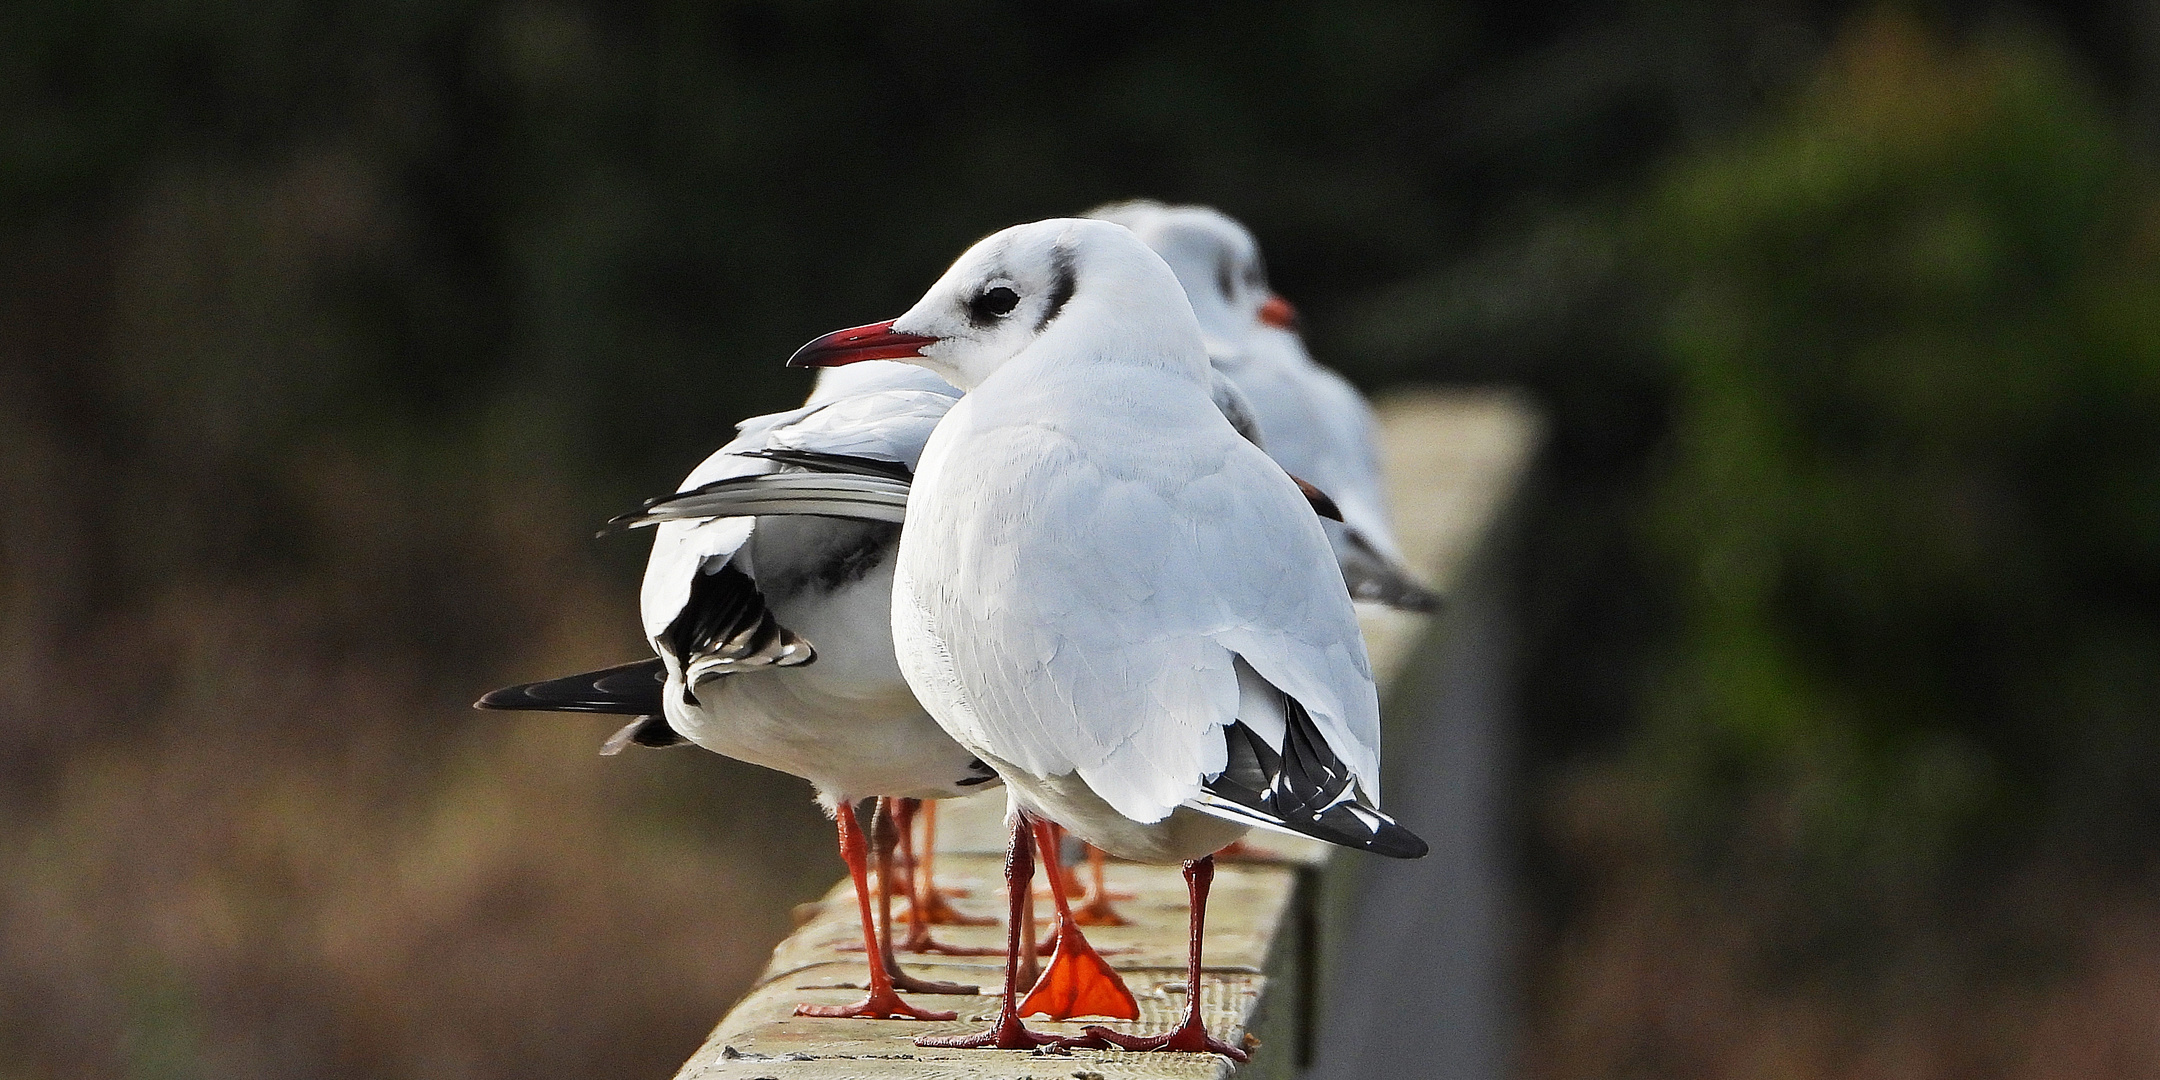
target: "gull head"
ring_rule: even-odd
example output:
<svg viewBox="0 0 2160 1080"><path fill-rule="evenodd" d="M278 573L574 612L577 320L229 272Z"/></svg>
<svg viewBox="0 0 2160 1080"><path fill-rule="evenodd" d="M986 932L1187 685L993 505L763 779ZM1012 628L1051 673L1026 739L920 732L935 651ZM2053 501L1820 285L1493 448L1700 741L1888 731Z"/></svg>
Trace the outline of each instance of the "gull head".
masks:
<svg viewBox="0 0 2160 1080"><path fill-rule="evenodd" d="M1256 323L1287 330L1296 329L1295 309L1270 289L1256 238L1240 222L1210 207L1189 205L1173 206L1144 199L1099 206L1086 216L1123 225L1167 261L1184 289L1206 336L1231 346L1243 339Z"/></svg>
<svg viewBox="0 0 2160 1080"><path fill-rule="evenodd" d="M963 390L974 388L1005 363L1049 337L1074 342L1085 355L1126 356L1187 365L1205 378L1205 352L1193 311L1169 266L1126 228L1110 222L1087 219L1052 219L1006 228L968 249L910 310L895 320L829 333L805 345L787 362L792 367L832 367L873 359L901 360L926 368Z"/></svg>

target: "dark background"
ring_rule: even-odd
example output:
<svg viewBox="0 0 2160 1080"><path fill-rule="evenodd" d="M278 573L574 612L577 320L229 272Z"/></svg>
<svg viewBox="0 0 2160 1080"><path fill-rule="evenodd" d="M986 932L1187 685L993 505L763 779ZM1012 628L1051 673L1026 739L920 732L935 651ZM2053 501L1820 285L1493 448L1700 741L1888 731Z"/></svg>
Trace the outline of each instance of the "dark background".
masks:
<svg viewBox="0 0 2160 1080"><path fill-rule="evenodd" d="M969 241L1004 225L1134 196L1212 203L1250 223L1321 357L1372 390L1423 382L1524 385L1551 421L1520 560L1523 1072L1535 1076L2148 1076L2160 1068L2160 722L2160 191L2151 162L2160 19L2143 6L1604 3L983 4L432 2L22 2L0 8L0 777L0 1076L17 1077L662 1076L683 1059L838 865L802 783L693 752L594 757L604 722L472 714L481 689L636 657L637 540L590 541L594 523L672 485L743 416L793 404L807 383L778 362L808 336L900 312Z"/></svg>

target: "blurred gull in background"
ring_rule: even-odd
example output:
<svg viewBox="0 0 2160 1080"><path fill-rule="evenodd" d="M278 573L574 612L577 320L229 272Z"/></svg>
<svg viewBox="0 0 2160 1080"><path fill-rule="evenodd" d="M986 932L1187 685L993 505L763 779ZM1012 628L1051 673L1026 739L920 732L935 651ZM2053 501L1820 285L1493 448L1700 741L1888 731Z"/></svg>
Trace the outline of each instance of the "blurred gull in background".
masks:
<svg viewBox="0 0 2160 1080"><path fill-rule="evenodd" d="M1257 241L1241 223L1212 208L1137 200L1098 207L1087 216L1125 225L1170 265L1191 303L1214 367L1229 377L1251 404L1260 444L1290 473L1330 495L1343 519L1325 527L1354 599L1426 613L1437 608L1440 598L1416 579L1396 545L1388 516L1377 450L1377 426L1371 407L1346 379L1313 361L1297 331L1294 309L1269 288Z"/></svg>

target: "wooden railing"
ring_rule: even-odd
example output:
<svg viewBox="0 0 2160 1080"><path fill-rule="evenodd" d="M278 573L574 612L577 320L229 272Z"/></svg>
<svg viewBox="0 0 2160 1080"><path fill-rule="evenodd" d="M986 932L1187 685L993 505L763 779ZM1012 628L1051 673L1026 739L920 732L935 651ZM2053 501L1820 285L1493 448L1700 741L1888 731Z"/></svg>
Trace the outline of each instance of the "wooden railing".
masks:
<svg viewBox="0 0 2160 1080"><path fill-rule="evenodd" d="M1331 1029L1374 1032L1409 1023L1422 1040L1447 1031L1458 1045L1420 1050L1458 1063L1433 1075L1496 1076L1504 1058L1496 848L1498 790L1478 760L1430 760L1434 734L1481 728L1487 748L1500 744L1499 710L1468 708L1441 727L1429 706L1450 696L1446 680L1498 682L1498 655L1435 681L1431 656L1460 655L1465 641L1489 633L1508 508L1521 484L1537 438L1536 417L1518 398L1495 392L1420 392L1382 402L1383 452L1399 537L1406 554L1452 601L1437 618L1373 610L1362 615L1367 642L1386 702L1387 806L1435 844L1423 870L1453 884L1427 908L1417 907L1418 876L1390 880L1316 842L1255 832L1255 857L1221 863L1208 912L1203 1012L1212 1033L1253 1047L1238 1077L1393 1075ZM1105 1080L1228 1076L1232 1064L1214 1055L1078 1051L1060 1054L922 1049L912 1043L917 1034L977 1031L995 1015L1002 958L902 955L910 974L982 986L983 997L913 995L923 1007L957 1010L961 1019L944 1023L798 1018L791 1013L798 1002L841 1003L859 997L864 966L854 901L843 879L779 946L753 990L730 1010L676 1080L837 1080L841 1078L1013 1078ZM1187 895L1178 867L1111 863L1110 887L1134 894L1117 905L1132 926L1090 928L1089 937L1134 990L1143 1016L1125 1030L1156 1031L1182 1019ZM973 890L970 905L988 915L1001 906L1004 795L995 792L941 804L937 861L939 881ZM1416 1016L1419 1001L1397 996L1355 1003L1356 1016L1336 1016L1365 965L1403 969L1403 958L1445 944L1447 973L1466 985L1441 988L1460 1006L1449 1018ZM1002 927L944 927L936 936L953 945L1002 948ZM1451 807L1452 821L1426 821L1405 812L1405 805ZM1031 1027L1077 1033L1080 1026L1037 1021ZM1395 899L1408 881L1409 926Z"/></svg>

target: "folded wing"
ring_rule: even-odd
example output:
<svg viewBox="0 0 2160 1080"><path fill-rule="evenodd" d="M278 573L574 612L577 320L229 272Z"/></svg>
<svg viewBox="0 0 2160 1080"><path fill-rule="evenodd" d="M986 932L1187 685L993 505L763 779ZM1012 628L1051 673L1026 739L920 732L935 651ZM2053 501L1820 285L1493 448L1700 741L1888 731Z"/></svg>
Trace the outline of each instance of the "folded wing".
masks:
<svg viewBox="0 0 2160 1080"><path fill-rule="evenodd" d="M914 655L910 670L928 673L923 690L943 698L940 720L966 730L963 741L1044 776L1078 772L1095 792L1133 821L1152 822L1201 797L1204 781L1222 774L1231 760L1224 731L1239 720L1238 660L1302 704L1309 728L1367 792L1377 799L1378 703L1351 604L1307 499L1280 467L1217 420L1199 424L1166 412L1144 438L1098 433L1071 439L1053 425L1012 425L983 433L936 467L978 476L940 477L947 490L1025 492L989 507L934 506L929 512L951 520L920 524L965 572L915 574L905 558L894 603L915 605L943 646ZM1002 720L989 726L974 719L977 704ZM1079 447L1113 448L1091 456Z"/></svg>

